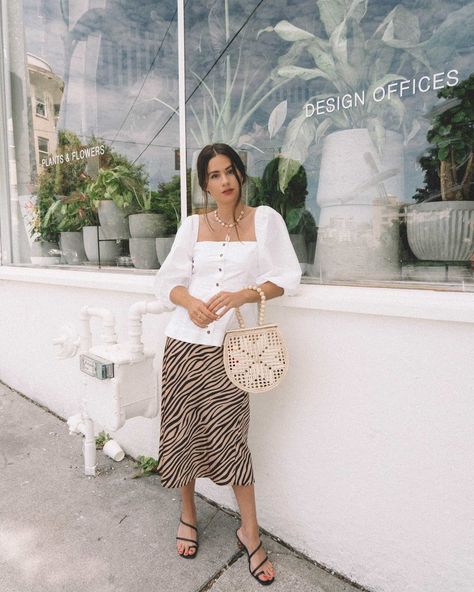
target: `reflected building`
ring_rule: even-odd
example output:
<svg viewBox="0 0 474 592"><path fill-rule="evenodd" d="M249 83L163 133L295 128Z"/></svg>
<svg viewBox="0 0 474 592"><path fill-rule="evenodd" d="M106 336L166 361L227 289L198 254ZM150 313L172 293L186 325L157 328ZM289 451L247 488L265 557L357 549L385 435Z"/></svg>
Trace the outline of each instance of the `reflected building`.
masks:
<svg viewBox="0 0 474 592"><path fill-rule="evenodd" d="M47 160L49 155L54 154L57 148L57 125L64 88L64 82L58 75L54 73L50 65L44 60L32 54L27 53L27 62L29 89L29 94L31 101L31 117L34 141L35 159L38 173Z"/></svg>

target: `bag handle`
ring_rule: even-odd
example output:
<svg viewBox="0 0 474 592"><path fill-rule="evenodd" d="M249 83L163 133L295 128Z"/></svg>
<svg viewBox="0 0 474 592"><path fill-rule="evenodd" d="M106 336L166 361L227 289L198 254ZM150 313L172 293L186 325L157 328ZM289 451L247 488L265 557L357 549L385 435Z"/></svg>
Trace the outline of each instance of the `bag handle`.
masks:
<svg viewBox="0 0 474 592"><path fill-rule="evenodd" d="M243 288L246 289L256 290L260 297L260 301L258 305L259 314L258 319L258 326L264 325L265 305L266 297L264 291L259 287L255 285L250 285ZM236 307L235 312L236 310L236 315L240 328L243 329L245 328L245 323L240 311L239 307Z"/></svg>

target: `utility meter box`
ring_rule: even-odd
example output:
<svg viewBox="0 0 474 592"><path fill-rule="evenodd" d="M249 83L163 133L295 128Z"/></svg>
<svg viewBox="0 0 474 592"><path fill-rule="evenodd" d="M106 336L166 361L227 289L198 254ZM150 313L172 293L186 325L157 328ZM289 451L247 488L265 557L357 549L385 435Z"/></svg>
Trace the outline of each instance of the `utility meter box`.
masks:
<svg viewBox="0 0 474 592"><path fill-rule="evenodd" d="M87 352L80 355L80 366L82 379L85 386L84 393L85 410L89 417L109 431L116 431L124 425L125 421L133 417L141 416L150 418L156 416L158 412L158 376L153 364L154 354L148 353L142 354L138 360L134 360L127 343L122 344L102 344L93 347Z"/></svg>

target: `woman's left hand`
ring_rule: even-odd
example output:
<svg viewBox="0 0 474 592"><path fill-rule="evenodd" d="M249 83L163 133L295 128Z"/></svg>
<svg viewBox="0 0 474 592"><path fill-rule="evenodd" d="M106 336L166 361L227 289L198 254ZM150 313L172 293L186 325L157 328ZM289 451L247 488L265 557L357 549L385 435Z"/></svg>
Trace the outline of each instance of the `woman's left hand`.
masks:
<svg viewBox="0 0 474 592"><path fill-rule="evenodd" d="M231 292L221 291L216 294L207 301L206 305L210 311L218 315L220 318L233 308L239 307L248 302L249 302L245 289L235 292Z"/></svg>

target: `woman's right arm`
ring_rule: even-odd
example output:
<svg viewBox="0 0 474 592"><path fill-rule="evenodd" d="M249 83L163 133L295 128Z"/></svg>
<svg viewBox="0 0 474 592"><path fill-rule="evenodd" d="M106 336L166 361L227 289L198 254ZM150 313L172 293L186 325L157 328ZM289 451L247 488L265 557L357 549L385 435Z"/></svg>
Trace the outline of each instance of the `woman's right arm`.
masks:
<svg viewBox="0 0 474 592"><path fill-rule="evenodd" d="M181 304L171 299L171 293L175 287L179 286L185 289L188 287L192 273L192 266L193 248L195 240L195 227L193 223L193 217L191 216L184 220L178 230L170 252L163 262L155 277L154 290L155 295L164 305L169 310L174 309L176 304Z"/></svg>
<svg viewBox="0 0 474 592"><path fill-rule="evenodd" d="M210 311L204 302L190 295L186 287L179 285L172 289L169 295L170 300L175 304L187 308L189 316L193 323L202 328L206 327L218 318L216 314Z"/></svg>
<svg viewBox="0 0 474 592"><path fill-rule="evenodd" d="M154 289L156 295L169 311L177 305L187 309L190 319L202 329L218 318L206 307L205 303L189 294L188 288L192 272L192 265L193 251L197 230L195 226L196 220L191 216L184 220L177 233L175 240L168 256L156 274Z"/></svg>

